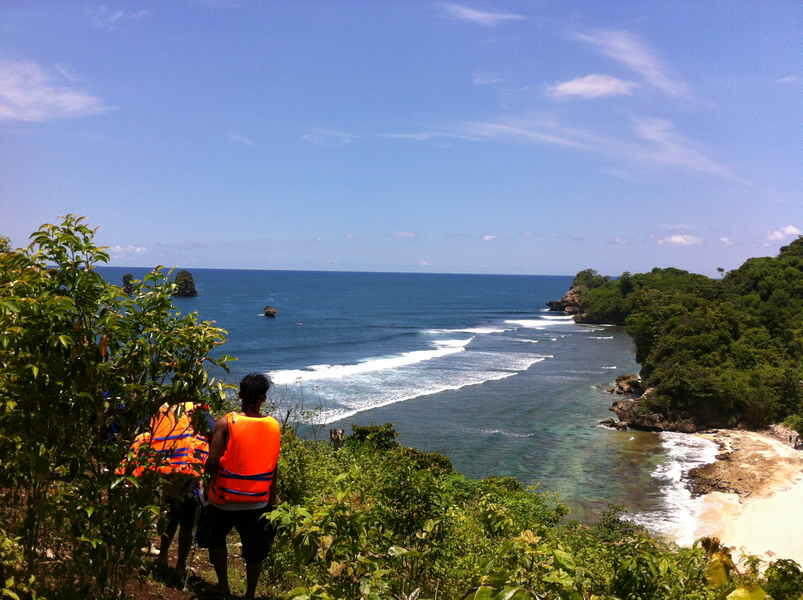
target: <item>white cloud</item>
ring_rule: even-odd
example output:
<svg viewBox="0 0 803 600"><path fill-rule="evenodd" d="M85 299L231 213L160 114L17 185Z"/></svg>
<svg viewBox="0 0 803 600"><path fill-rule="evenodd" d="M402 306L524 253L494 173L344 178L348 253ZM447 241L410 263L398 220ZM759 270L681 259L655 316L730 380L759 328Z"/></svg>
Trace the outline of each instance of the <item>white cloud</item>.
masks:
<svg viewBox="0 0 803 600"><path fill-rule="evenodd" d="M783 83L781 84L794 83L798 81L799 81L799 76L795 75L788 75L783 77L776 79L776 83Z"/></svg>
<svg viewBox="0 0 803 600"><path fill-rule="evenodd" d="M490 234L486 234L482 236L482 240L485 241L492 241L496 239L497 237L496 235Z"/></svg>
<svg viewBox="0 0 803 600"><path fill-rule="evenodd" d="M689 246L698 245L702 243L702 239L696 236L689 234L674 234L657 240L658 245Z"/></svg>
<svg viewBox="0 0 803 600"><path fill-rule="evenodd" d="M616 236L615 238L609 241L609 244L617 246L624 246L628 244L627 240L619 236Z"/></svg>
<svg viewBox="0 0 803 600"><path fill-rule="evenodd" d="M105 5L101 5L87 10L93 26L99 29L110 32L115 30L121 24L127 21L136 21L152 15L149 10L134 10L111 9Z"/></svg>
<svg viewBox="0 0 803 600"><path fill-rule="evenodd" d="M600 74L591 74L571 80L554 84L548 87L548 95L557 98L575 96L583 98L595 98L622 95L630 95L632 89L638 86L636 83L619 79L608 75Z"/></svg>
<svg viewBox="0 0 803 600"><path fill-rule="evenodd" d="M233 131L227 132L227 137L231 142L238 143L250 146L255 146L255 142L249 137L243 134Z"/></svg>
<svg viewBox="0 0 803 600"><path fill-rule="evenodd" d="M526 20L525 16L519 14L499 12L490 12L474 9L463 5L451 3L446 3L441 5L445 13L452 19L468 22L488 27L492 27L504 22Z"/></svg>
<svg viewBox="0 0 803 600"><path fill-rule="evenodd" d="M732 247L736 244L735 243L732 238L725 236L719 238L720 243L724 246L727 247Z"/></svg>
<svg viewBox="0 0 803 600"><path fill-rule="evenodd" d="M637 36L625 31L598 31L593 33L579 34L575 38L593 45L604 55L624 65L641 76L652 86L673 97L686 97L690 95L689 89L686 83L672 78L668 75L664 66L652 50L641 40Z"/></svg>
<svg viewBox="0 0 803 600"><path fill-rule="evenodd" d="M358 136L344 132L334 130L322 129L311 129L299 138L305 142L324 147L341 147L349 144L357 140Z"/></svg>
<svg viewBox="0 0 803 600"><path fill-rule="evenodd" d="M123 246L121 245L117 245L107 248L112 258L120 258L130 256L140 255L147 252L147 248L142 246L130 245Z"/></svg>
<svg viewBox="0 0 803 600"><path fill-rule="evenodd" d="M478 72L474 72L472 76L472 80L474 85L491 85L505 82L504 78L491 74Z"/></svg>
<svg viewBox="0 0 803 600"><path fill-rule="evenodd" d="M781 241L791 237L801 235L801 230L793 225L787 225L778 229L768 232L767 237L767 241Z"/></svg>
<svg viewBox="0 0 803 600"><path fill-rule="evenodd" d="M423 258L421 259L419 259L418 264L420 267L426 267L431 266L431 264L428 259Z"/></svg>
<svg viewBox="0 0 803 600"><path fill-rule="evenodd" d="M400 231L393 233L393 237L397 239L412 239L417 238L417 233L408 231Z"/></svg>
<svg viewBox="0 0 803 600"><path fill-rule="evenodd" d="M30 61L0 61L0 120L8 120L38 122L52 119L85 116L111 110L100 98L75 88L62 86L55 84L49 74L38 64Z"/></svg>

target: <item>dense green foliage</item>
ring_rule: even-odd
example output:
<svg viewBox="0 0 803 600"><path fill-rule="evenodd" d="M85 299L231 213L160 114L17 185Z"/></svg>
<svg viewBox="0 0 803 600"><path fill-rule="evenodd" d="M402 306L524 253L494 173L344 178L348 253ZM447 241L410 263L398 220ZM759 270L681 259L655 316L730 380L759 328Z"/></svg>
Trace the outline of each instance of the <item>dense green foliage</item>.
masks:
<svg viewBox="0 0 803 600"><path fill-rule="evenodd" d="M264 579L276 596L296 600L484 599L551 600L720 600L744 582L768 583L754 576L734 574L719 588L710 588L707 572L710 560L701 546L682 550L659 541L612 511L593 527L565 520L565 510L553 497L525 489L512 478L467 479L452 470L443 456L410 450L397 444L392 429L387 425L357 429L339 450L328 444L300 440L289 431L284 440L279 495L280 505L270 515L279 531ZM767 572L778 600L798 600L800 568L790 561L777 561Z"/></svg>
<svg viewBox="0 0 803 600"><path fill-rule="evenodd" d="M108 261L107 253L93 243L93 233L79 218L68 215L60 225L45 225L33 234L29 248L0 254L0 495L0 528L17 537L28 573L56 570L76 598L97 597L116 591L142 561L140 548L148 543L159 500L159 479L114 474L135 435L143 429L161 404L192 400L220 406L224 387L206 374L205 361L222 366L228 358L209 360L206 355L223 340L223 331L197 319L195 315L177 315L171 302L171 286L158 269L134 285L131 297L107 282L94 270L94 264Z"/></svg>
<svg viewBox="0 0 803 600"><path fill-rule="evenodd" d="M0 596L11 598L120 598L146 558L141 549L155 536L162 480L152 472L138 479L127 474L137 465L129 454L130 443L161 404L191 400L224 410L225 386L208 375L205 364L224 366L227 358L209 359L210 350L223 341L224 332L190 315L177 314L171 302L172 286L158 268L133 286L131 296L101 279L93 266L108 259L82 220L68 215L60 225L43 225L26 249L0 253L0 584ZM353 434L340 447L299 439L290 427L284 434L278 493L280 504L269 514L279 533L264 576L273 597L300 600L721 600L744 579L775 590L775 600L790 600L799 594L800 569L787 560L769 566L765 581L752 575L729 578L714 590L706 571L710 559L702 548L679 549L658 540L612 512L592 527L566 521L566 511L553 497L525 489L512 478L470 480L454 472L448 458L399 446L392 425L354 427Z"/></svg>
<svg viewBox="0 0 803 600"><path fill-rule="evenodd" d="M801 412L801 389L803 349L803 237L782 248L778 257L750 259L719 281L673 268L656 269L644 274L623 274L619 279L588 284L588 271L582 271L581 310L583 322L624 324L635 342L637 357L647 386L656 388L657 393L650 395L650 408L659 412L690 416L702 424L759 426Z"/></svg>

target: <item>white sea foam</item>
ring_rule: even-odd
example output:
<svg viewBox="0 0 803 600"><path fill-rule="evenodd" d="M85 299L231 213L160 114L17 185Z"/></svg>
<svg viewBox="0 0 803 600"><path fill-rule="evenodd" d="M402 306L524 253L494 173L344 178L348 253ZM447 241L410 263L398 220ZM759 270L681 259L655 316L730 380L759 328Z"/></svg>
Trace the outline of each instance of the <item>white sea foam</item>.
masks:
<svg viewBox="0 0 803 600"><path fill-rule="evenodd" d="M434 349L407 352L396 356L373 358L354 364L340 365L323 364L310 366L305 369L297 369L281 370L268 373L272 381L277 384L286 384L309 381L329 379L340 379L377 371L402 367L464 351L466 346L474 339L474 337L463 340L456 339L446 340L433 340Z"/></svg>
<svg viewBox="0 0 803 600"><path fill-rule="evenodd" d="M501 333L513 330L510 328L481 327L477 327L473 328L451 329L433 329L423 330L424 333L433 334L469 333L472 334L486 334Z"/></svg>
<svg viewBox="0 0 803 600"><path fill-rule="evenodd" d="M586 339L603 340L607 340L612 339L615 337L613 336L591 336Z"/></svg>
<svg viewBox="0 0 803 600"><path fill-rule="evenodd" d="M571 320L560 319L560 320L543 317L538 319L529 319L505 320L505 324L515 325L516 327L530 329L543 329L560 325L574 324L575 323Z"/></svg>
<svg viewBox="0 0 803 600"><path fill-rule="evenodd" d="M543 315L539 318L543 319L557 321L562 321L573 322L574 317L570 315Z"/></svg>
<svg viewBox="0 0 803 600"><path fill-rule="evenodd" d="M523 343L530 343L535 344L539 343L539 340L534 339L522 338L505 338L511 341Z"/></svg>
<svg viewBox="0 0 803 600"><path fill-rule="evenodd" d="M663 506L656 510L629 516L632 520L645 526L652 531L669 536L681 545L690 545L694 540L697 521L702 505L702 497L693 498L687 486L689 472L695 468L714 462L719 451L717 444L709 440L687 434L671 432L663 432L659 434L668 459L655 469L652 475L659 483L663 497Z"/></svg>
<svg viewBox="0 0 803 600"><path fill-rule="evenodd" d="M481 429L477 430L472 430L483 434L492 435L501 435L505 437L522 438L527 438L535 436L536 434L535 432L527 433L519 433L496 429Z"/></svg>
<svg viewBox="0 0 803 600"><path fill-rule="evenodd" d="M552 356L517 352L484 352L466 348L467 340L447 340L455 347L439 349L463 350L437 356L428 355L426 359L413 361L408 353L402 356L369 360L355 365L325 366L321 368L279 372L280 378L273 377L278 383L274 396L281 406L291 406L303 400L305 407L317 409L310 421L323 424L350 417L360 412L422 396L508 378ZM435 352L439 350L427 350L418 352ZM376 362L394 360L393 366L388 362ZM372 369L361 365L372 364Z"/></svg>
<svg viewBox="0 0 803 600"><path fill-rule="evenodd" d="M609 366L601 366L602 369L617 369L617 366L612 366L613 365Z"/></svg>

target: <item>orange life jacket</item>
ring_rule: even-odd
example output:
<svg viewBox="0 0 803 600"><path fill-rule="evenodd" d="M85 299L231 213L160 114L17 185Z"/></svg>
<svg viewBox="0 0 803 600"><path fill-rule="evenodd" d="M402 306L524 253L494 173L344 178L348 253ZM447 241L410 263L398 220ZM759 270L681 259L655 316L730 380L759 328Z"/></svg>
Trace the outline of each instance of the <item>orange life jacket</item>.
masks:
<svg viewBox="0 0 803 600"><path fill-rule="evenodd" d="M130 449L137 464L131 474L139 477L147 470L155 471L167 475L178 473L200 476L208 455L209 447L207 439L194 433L189 414L194 408L193 402L186 402L176 406L171 406L165 403L160 408L158 413L150 420L150 431L137 435ZM126 466L122 465L118 472L124 471Z"/></svg>
<svg viewBox="0 0 803 600"><path fill-rule="evenodd" d="M268 502L280 453L281 431L279 423L272 417L249 417L235 413L228 413L226 417L228 432L226 449L220 460L219 470L210 487L208 495L210 502L217 505Z"/></svg>

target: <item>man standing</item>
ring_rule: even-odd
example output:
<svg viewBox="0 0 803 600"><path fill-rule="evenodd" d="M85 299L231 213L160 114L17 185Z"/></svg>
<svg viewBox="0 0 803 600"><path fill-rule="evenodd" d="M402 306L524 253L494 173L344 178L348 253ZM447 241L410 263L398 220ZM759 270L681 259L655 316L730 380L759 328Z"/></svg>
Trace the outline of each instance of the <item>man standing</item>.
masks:
<svg viewBox="0 0 803 600"><path fill-rule="evenodd" d="M209 503L199 526L198 544L209 549L210 560L216 571L220 590L225 594L230 594L228 579L226 537L232 528L236 528L240 536L246 568L247 589L245 600L253 600L262 564L272 546L274 531L264 515L273 505L281 438L281 427L273 417L260 415L261 406L265 402L270 382L264 374L252 373L241 379L239 395L242 403L242 413L229 413L216 422L205 470L211 479L207 492Z"/></svg>
<svg viewBox="0 0 803 600"><path fill-rule="evenodd" d="M196 432L192 422L196 414L204 415L203 407L190 402L180 402L172 405L166 403L161 406L157 414L150 420L148 430L136 437L130 449L130 457L126 458L117 470L118 475L132 474L137 477L142 477L149 473L159 473L163 478L162 487L165 506L159 527L160 535L160 552L156 563L162 570L167 571L169 548L178 529L179 537L176 570L179 581L186 577L187 560L191 547L193 530L200 505L197 496L199 481L209 449L207 437Z"/></svg>

